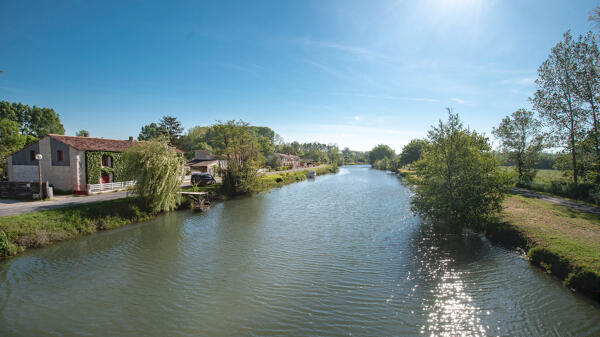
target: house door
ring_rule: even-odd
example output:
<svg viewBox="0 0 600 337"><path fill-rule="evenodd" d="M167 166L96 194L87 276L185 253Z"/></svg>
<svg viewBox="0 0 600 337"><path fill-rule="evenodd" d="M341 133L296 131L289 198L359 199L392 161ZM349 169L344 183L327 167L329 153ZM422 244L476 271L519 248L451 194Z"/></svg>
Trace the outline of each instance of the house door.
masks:
<svg viewBox="0 0 600 337"><path fill-rule="evenodd" d="M110 183L110 175L106 173L102 173L101 178L101 183L103 184Z"/></svg>

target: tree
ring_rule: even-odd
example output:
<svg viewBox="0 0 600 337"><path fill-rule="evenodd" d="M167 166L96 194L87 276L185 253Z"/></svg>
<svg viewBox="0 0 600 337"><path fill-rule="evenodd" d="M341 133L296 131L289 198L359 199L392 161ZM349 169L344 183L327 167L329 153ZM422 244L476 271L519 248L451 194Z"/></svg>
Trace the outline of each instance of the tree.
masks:
<svg viewBox="0 0 600 337"><path fill-rule="evenodd" d="M19 150L28 144L33 142L37 139L32 136L20 134L20 132L18 123L14 121L4 118L0 119L0 178L5 176L6 157L12 153Z"/></svg>
<svg viewBox="0 0 600 337"><path fill-rule="evenodd" d="M35 106L31 107L20 103L10 103L6 101L0 101L0 119L6 119L17 122L22 135L29 135L39 139L50 133L57 134L64 134L65 130L60 120L60 116L52 108L43 108Z"/></svg>
<svg viewBox="0 0 600 337"><path fill-rule="evenodd" d="M575 45L570 32L564 33L564 39L551 49L551 53L538 69L538 78L535 82L537 89L532 100L534 108L552 129L555 140L560 144L565 144L571 156L571 167L573 174L573 183L578 184L577 141L581 139L584 132L585 110L581 109L581 100L577 93L577 67Z"/></svg>
<svg viewBox="0 0 600 337"><path fill-rule="evenodd" d="M543 146L542 137L540 132L541 126L541 122L535 119L533 112L523 109L519 109L510 116L505 117L497 128L494 128L492 132L500 141L503 152L507 154L509 159L515 164L518 176L519 185L527 186L532 182L536 172L535 168L541 151Z"/></svg>
<svg viewBox="0 0 600 337"><path fill-rule="evenodd" d="M184 162L182 157L174 151L165 140L148 140L150 141L138 142L123 153L123 158L126 169L127 175L136 181L135 191L145 209L152 212L160 212L173 210L180 204L180 196L176 193L179 191L184 175Z"/></svg>
<svg viewBox="0 0 600 337"><path fill-rule="evenodd" d="M395 153L389 146L380 144L380 145L375 146L369 153L369 163L372 165L378 160L386 158L390 159L394 157Z"/></svg>
<svg viewBox="0 0 600 337"><path fill-rule="evenodd" d="M281 158L280 155L273 153L269 154L265 157L265 164L269 167L273 169L278 169L282 164Z"/></svg>
<svg viewBox="0 0 600 337"><path fill-rule="evenodd" d="M251 193L255 191L259 188L259 183L258 170L261 166L264 160L256 134L251 128L249 124L243 121L228 121L226 122L220 122L212 126L209 135L209 142L217 155L224 157L227 161L227 168L223 180L223 187L226 193L230 195L235 195Z"/></svg>
<svg viewBox="0 0 600 337"><path fill-rule="evenodd" d="M584 36L580 35L575 46L575 53L577 65L577 70L575 74L575 91L580 100L587 105L588 116L592 118L589 121L591 128L586 138L586 143L583 149L590 147L593 149L594 157L591 161L597 176L600 171L600 130L598 116L598 99L600 95L600 53L594 36L590 31Z"/></svg>
<svg viewBox="0 0 600 337"><path fill-rule="evenodd" d="M496 170L497 163L487 139L474 131L464 129L459 117L448 109L449 117L446 123L440 121L438 126L429 131L428 136L429 145L423 155L422 159L412 165L416 170L416 176L411 179L414 184L412 187L414 194L411 200L412 210L426 218L452 225L456 228L461 228L466 225L473 226L500 209L506 188L506 178Z"/></svg>
<svg viewBox="0 0 600 337"><path fill-rule="evenodd" d="M90 135L89 131L83 129L79 131L76 134L76 136L85 137L89 137Z"/></svg>
<svg viewBox="0 0 600 337"><path fill-rule="evenodd" d="M149 140L155 140L165 138L167 135L166 129L163 127L155 123L150 123L150 124L143 126L142 126L140 134L138 136L138 140L142 141Z"/></svg>
<svg viewBox="0 0 600 337"><path fill-rule="evenodd" d="M175 117L169 116L163 116L159 124L160 128L164 131L169 140L169 143L174 146L180 145L180 140L184 129L182 125Z"/></svg>
<svg viewBox="0 0 600 337"><path fill-rule="evenodd" d="M403 166L409 165L421 159L422 154L427 145L427 141L422 139L412 139L408 144L404 146L400 155L400 165Z"/></svg>

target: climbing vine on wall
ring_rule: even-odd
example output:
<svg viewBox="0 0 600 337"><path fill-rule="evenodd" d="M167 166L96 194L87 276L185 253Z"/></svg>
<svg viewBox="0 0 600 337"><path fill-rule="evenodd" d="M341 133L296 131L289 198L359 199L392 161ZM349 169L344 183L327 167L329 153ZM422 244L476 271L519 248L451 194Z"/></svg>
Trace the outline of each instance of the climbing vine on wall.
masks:
<svg viewBox="0 0 600 337"><path fill-rule="evenodd" d="M88 184L96 184L100 183L101 173L113 173L113 182L126 181L125 170L123 160L121 159L122 153L118 152L100 151L86 151L86 176ZM105 155L111 157L112 167L102 167L102 157Z"/></svg>

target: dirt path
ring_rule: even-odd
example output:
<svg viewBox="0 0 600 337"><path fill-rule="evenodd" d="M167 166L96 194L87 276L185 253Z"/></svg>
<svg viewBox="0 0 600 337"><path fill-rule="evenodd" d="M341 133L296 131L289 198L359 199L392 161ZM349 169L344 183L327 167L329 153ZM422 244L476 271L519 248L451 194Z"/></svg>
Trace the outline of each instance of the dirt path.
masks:
<svg viewBox="0 0 600 337"><path fill-rule="evenodd" d="M120 192L116 192L99 194L87 196L59 196L55 197L55 200L47 201L24 201L0 203L0 216L6 216L38 211L61 208L89 203L123 198L127 196L127 191Z"/></svg>
<svg viewBox="0 0 600 337"><path fill-rule="evenodd" d="M513 188L512 192L516 194L531 198L534 198L547 201L553 203L580 211L590 213L595 215L600 216L600 207L596 207L587 205L573 201L557 197L549 196L548 195L532 191L518 188Z"/></svg>

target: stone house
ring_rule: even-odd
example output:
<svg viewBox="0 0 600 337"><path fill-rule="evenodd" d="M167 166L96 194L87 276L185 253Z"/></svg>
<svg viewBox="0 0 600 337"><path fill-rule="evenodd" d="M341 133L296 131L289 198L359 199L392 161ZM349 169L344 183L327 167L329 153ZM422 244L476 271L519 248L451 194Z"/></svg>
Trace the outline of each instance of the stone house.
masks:
<svg viewBox="0 0 600 337"><path fill-rule="evenodd" d="M293 170L302 166L302 161L301 163L300 157L293 155L287 154L275 153L280 157L281 161L281 166L291 167Z"/></svg>
<svg viewBox="0 0 600 337"><path fill-rule="evenodd" d="M227 161L225 160L219 159L213 155L207 150L196 150L195 153L194 158L186 163L186 166L190 169L191 173L198 172L210 173L214 177L221 176L221 170L225 170L227 167Z"/></svg>
<svg viewBox="0 0 600 337"><path fill-rule="evenodd" d="M22 182L35 182L39 181L38 172L38 162L35 158L37 154L41 154L42 180L47 181L57 190L70 191L83 194L87 192L87 184L103 184L124 181L126 177L122 176L120 156L123 151L136 143L131 136L128 140L122 140L49 134L39 140L12 154L7 157L7 175L9 181Z"/></svg>

